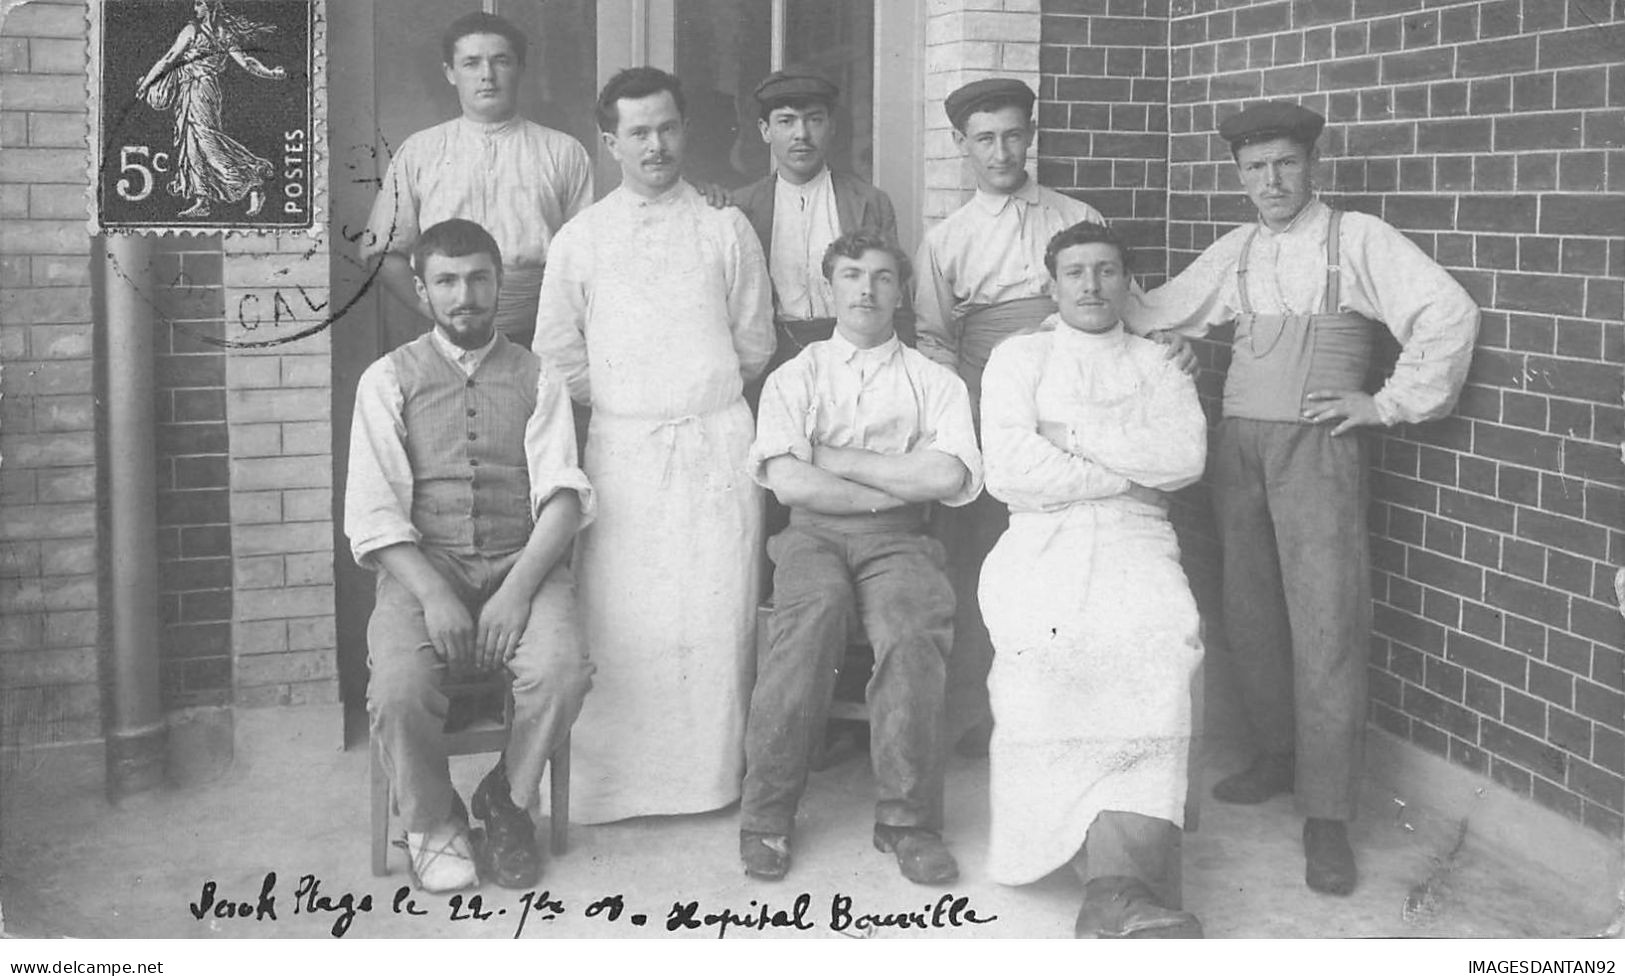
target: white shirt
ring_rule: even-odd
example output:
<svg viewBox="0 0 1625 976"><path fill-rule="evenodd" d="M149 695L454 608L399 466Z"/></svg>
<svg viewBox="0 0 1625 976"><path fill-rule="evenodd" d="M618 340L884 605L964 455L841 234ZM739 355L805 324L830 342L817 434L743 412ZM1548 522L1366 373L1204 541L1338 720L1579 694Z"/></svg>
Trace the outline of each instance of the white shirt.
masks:
<svg viewBox="0 0 1625 976"><path fill-rule="evenodd" d="M359 249L364 260L386 251L408 256L422 230L453 217L471 220L490 232L501 250L505 268L539 268L558 229L593 200L592 167L584 147L571 136L518 117L497 123L482 123L460 117L413 134L403 142L389 164Z"/></svg>
<svg viewBox="0 0 1625 976"><path fill-rule="evenodd" d="M1373 399L1384 423L1419 422L1440 418L1451 411L1467 374L1478 329L1479 309L1464 289L1412 241L1379 218L1346 210L1339 221L1340 310L1349 310L1383 323L1402 347L1392 375ZM1319 313L1325 293L1330 208L1317 199L1310 202L1287 227L1275 232L1261 222L1236 228L1214 243L1179 275L1125 308L1124 318L1135 332L1172 328L1193 335L1204 335L1211 325L1233 320L1243 311L1235 274L1243 246L1254 235L1248 258L1247 295L1255 313Z"/></svg>
<svg viewBox="0 0 1625 976"><path fill-rule="evenodd" d="M822 272L822 262L826 249L840 234L838 214L830 171L826 165L816 177L801 186L786 180L781 173L775 180L775 200L769 261L769 270L775 289L779 314L782 318L801 319L832 317L833 299L830 286Z"/></svg>
<svg viewBox="0 0 1625 976"><path fill-rule="evenodd" d="M962 326L960 319L973 308L1051 294L1052 282L1044 264L1044 253L1053 235L1080 221L1107 223L1100 213L1088 204L1041 186L1031 176L1012 194L997 194L978 189L974 197L927 233L915 262L917 280L914 306L919 349L935 361L951 368L956 366Z"/></svg>
<svg viewBox="0 0 1625 976"><path fill-rule="evenodd" d="M410 519L415 482L406 445L403 395L393 357L386 355L367 368L358 381L344 504L344 528L357 564L371 569L371 553L399 542L417 544L422 536ZM539 372L535 407L525 426L524 439L533 520L551 496L561 490L575 490L580 500L582 528L593 519L596 508L594 491L578 465L574 425L565 383L544 364ZM466 375L472 376L496 343L496 337L477 350L466 350L455 345L436 328L432 331L434 347Z"/></svg>
<svg viewBox="0 0 1625 976"><path fill-rule="evenodd" d="M895 335L874 348L859 349L837 331L831 339L812 343L770 375L763 388L757 420L757 435L749 453L751 474L763 487L766 462L786 454L811 463L813 445L863 449L886 455L901 455L924 446L957 457L969 473L958 492L942 502L952 507L970 503L982 488L982 457L977 447L966 386L957 374L902 345Z"/></svg>

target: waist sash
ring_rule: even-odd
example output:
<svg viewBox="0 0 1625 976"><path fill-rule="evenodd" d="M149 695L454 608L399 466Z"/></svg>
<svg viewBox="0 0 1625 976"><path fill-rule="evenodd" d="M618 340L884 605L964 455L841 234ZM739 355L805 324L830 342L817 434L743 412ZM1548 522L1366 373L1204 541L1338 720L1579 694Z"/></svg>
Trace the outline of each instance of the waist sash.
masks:
<svg viewBox="0 0 1625 976"><path fill-rule="evenodd" d="M978 375L984 369L993 349L1007 338L1036 330L1045 318L1057 311L1055 301L1050 296L1033 296L976 308L963 315L958 357L961 376L967 376L971 371Z"/></svg>
<svg viewBox="0 0 1625 976"><path fill-rule="evenodd" d="M538 310L540 289L543 277L543 268L539 266L504 267L500 289L495 326L510 340L530 350Z"/></svg>
<svg viewBox="0 0 1625 976"><path fill-rule="evenodd" d="M1340 212L1332 211L1327 241L1327 284L1320 314L1266 314L1253 311L1246 289L1247 261L1253 239L1248 240L1238 261L1237 284L1243 313L1238 319L1223 394L1223 416L1258 420L1302 423L1307 393L1320 390L1362 390L1372 357L1374 323L1358 313L1338 310L1340 277L1338 261Z"/></svg>

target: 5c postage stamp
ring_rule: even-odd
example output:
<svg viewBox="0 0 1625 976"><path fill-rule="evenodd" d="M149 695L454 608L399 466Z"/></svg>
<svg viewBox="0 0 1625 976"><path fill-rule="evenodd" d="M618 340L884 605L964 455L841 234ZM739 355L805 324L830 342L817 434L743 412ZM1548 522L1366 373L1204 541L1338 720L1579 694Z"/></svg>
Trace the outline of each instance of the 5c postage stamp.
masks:
<svg viewBox="0 0 1625 976"><path fill-rule="evenodd" d="M226 230L303 230L315 227L316 141L313 42L316 0L102 0L90 4L92 231L199 232Z"/></svg>

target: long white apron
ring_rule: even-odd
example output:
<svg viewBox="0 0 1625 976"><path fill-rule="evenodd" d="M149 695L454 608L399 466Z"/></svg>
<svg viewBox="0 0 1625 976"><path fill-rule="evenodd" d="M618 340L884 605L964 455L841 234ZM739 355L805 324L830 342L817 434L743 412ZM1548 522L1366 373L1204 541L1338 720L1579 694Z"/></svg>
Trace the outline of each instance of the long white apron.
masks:
<svg viewBox="0 0 1625 976"><path fill-rule="evenodd" d="M700 232L685 207L652 206L633 209L625 233L594 235L596 283L586 320L593 407L584 468L597 493L598 515L580 539L576 562L587 641L597 672L573 734L571 819L599 824L640 815L688 813L722 808L740 797L745 714L754 673L754 624L762 546L762 499L745 466L753 429L730 332L724 266L717 241Z"/></svg>
<svg viewBox="0 0 1625 976"><path fill-rule="evenodd" d="M1191 729L1191 680L1201 658L1198 612L1179 562L1178 542L1165 517L1142 505L1109 501L1074 505L1056 512L1012 514L1010 526L984 563L978 595L995 650L988 686L995 723L990 748L991 837L989 871L994 880L1007 884L1031 883L1068 862L1079 850L1096 815L1105 810L1134 812L1182 824Z"/></svg>

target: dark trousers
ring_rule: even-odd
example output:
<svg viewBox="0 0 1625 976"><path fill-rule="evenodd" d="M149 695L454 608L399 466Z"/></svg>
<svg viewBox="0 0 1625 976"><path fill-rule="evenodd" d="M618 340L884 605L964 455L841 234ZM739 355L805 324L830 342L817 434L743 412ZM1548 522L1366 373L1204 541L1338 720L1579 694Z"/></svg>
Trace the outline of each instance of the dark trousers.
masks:
<svg viewBox="0 0 1625 976"><path fill-rule="evenodd" d="M1096 816L1087 833L1084 847L1073 861L1074 868L1085 884L1097 878L1126 877L1141 881L1150 889L1159 904L1172 909L1182 909L1182 838L1180 830L1171 821L1126 811L1103 811Z"/></svg>
<svg viewBox="0 0 1625 976"><path fill-rule="evenodd" d="M983 621L978 594L982 564L1009 524L1007 505L985 491L967 505L956 508L941 507L934 513L933 532L945 547L949 561L949 577L956 597L955 638L949 665L947 698L946 733L950 742L957 740L966 730L993 722L986 683L994 654L990 636Z"/></svg>
<svg viewBox="0 0 1625 976"><path fill-rule="evenodd" d="M947 657L952 644L954 596L945 574L941 544L917 530L848 530L797 522L769 540L768 553L775 565L774 602L766 647L758 662L745 735L746 760L741 829L789 835L814 753L825 726L836 679L855 622L860 621L874 653L874 670L866 688L873 768L878 790L876 822L896 826L940 827L943 777L940 734Z"/></svg>
<svg viewBox="0 0 1625 976"><path fill-rule="evenodd" d="M1325 426L1226 418L1219 425L1214 454L1214 498L1223 552L1225 629L1257 747L1267 754L1296 753L1296 794L1307 817L1351 819L1355 810L1365 712L1371 609L1367 513L1369 494L1365 441L1358 432L1333 439Z"/></svg>

